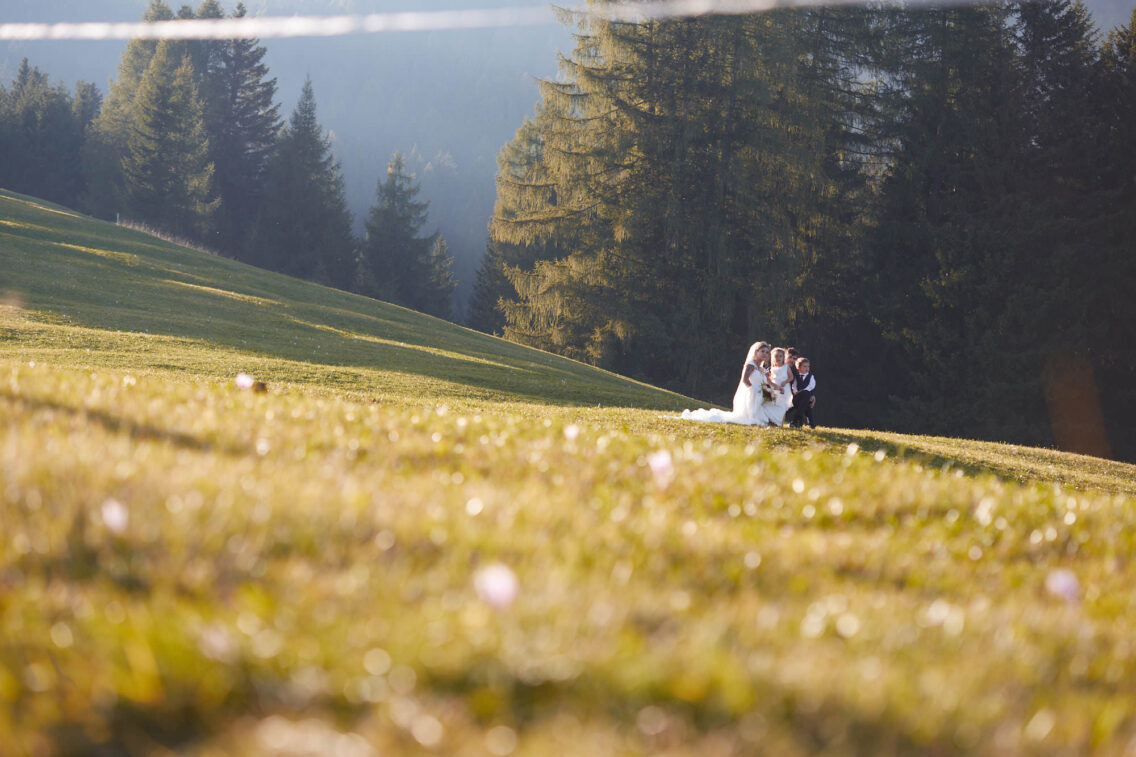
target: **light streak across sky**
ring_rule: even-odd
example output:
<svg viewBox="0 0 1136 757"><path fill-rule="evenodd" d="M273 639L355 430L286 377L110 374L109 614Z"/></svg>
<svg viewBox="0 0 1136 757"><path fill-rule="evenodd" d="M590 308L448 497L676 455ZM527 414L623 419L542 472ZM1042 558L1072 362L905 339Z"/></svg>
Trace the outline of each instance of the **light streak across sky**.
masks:
<svg viewBox="0 0 1136 757"><path fill-rule="evenodd" d="M239 18L136 22L0 23L0 40L85 40L274 38L297 37L330 37L357 34L451 30L549 25L558 23L557 16L550 7L513 7L461 10L391 12L362 15L310 16L251 16ZM657 2L605 3L570 10L615 21L634 21L689 17L710 14L737 15L790 7L854 4L859 0L661 0Z"/></svg>
<svg viewBox="0 0 1136 757"><path fill-rule="evenodd" d="M244 38L326 37L368 33L422 31L539 25L555 23L554 15L549 8L498 8L496 9L381 13L365 15L247 17L219 19L195 19L151 22L9 23L0 24L0 40L217 39Z"/></svg>

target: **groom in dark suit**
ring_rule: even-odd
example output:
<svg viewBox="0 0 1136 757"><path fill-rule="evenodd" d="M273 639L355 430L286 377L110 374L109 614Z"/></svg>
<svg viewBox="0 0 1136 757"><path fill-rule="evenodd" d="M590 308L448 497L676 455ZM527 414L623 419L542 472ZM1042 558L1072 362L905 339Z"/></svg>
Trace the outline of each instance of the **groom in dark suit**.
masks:
<svg viewBox="0 0 1136 757"><path fill-rule="evenodd" d="M788 347L786 350L786 360L793 383L797 381L799 375L797 371L796 364L800 354L796 347ZM790 390L792 392L793 384L790 384Z"/></svg>
<svg viewBox="0 0 1136 757"><path fill-rule="evenodd" d="M806 420L810 428L815 428L815 422L813 412L815 401L814 393L816 386L815 376L810 371L810 364L808 358L800 357L796 363L796 374L792 385L793 397L788 419L791 427L801 427Z"/></svg>

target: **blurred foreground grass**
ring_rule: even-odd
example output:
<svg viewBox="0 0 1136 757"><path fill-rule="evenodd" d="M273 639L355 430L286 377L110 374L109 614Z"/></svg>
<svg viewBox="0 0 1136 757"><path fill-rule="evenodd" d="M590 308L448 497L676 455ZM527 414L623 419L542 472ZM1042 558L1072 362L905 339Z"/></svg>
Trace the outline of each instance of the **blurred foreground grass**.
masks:
<svg viewBox="0 0 1136 757"><path fill-rule="evenodd" d="M462 755L651 755L1125 752L1136 748L1136 528L1134 467L1049 451L851 430L804 432L684 423L670 413L688 400L404 311L160 244L147 238L0 195L0 259L10 302L0 313L0 738L3 754L364 755L430 753ZM242 391L232 380L239 370L268 380L269 392ZM196 284L167 289L159 265Z"/></svg>

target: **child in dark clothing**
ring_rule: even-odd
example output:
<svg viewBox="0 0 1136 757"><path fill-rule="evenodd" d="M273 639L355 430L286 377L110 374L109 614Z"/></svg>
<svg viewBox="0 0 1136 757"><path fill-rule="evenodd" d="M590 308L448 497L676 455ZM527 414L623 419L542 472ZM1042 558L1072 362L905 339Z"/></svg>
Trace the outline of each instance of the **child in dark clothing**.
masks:
<svg viewBox="0 0 1136 757"><path fill-rule="evenodd" d="M796 362L797 376L792 385L793 394L792 405L788 415L789 422L792 427L801 427L806 421L810 428L815 428L815 424L813 408L815 404L814 394L816 386L815 376L810 373L810 364L808 358L800 357Z"/></svg>

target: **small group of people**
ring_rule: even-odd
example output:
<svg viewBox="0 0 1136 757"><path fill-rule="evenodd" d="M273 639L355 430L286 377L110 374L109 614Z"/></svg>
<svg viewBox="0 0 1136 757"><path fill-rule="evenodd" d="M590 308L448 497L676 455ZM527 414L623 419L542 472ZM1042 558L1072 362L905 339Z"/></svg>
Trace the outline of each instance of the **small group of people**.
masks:
<svg viewBox="0 0 1136 757"><path fill-rule="evenodd" d="M711 409L683 410L683 419L737 424L800 427L806 424L815 429L814 413L816 382L808 358L801 356L795 348L772 347L768 342L760 341L751 345L733 401L733 411Z"/></svg>

